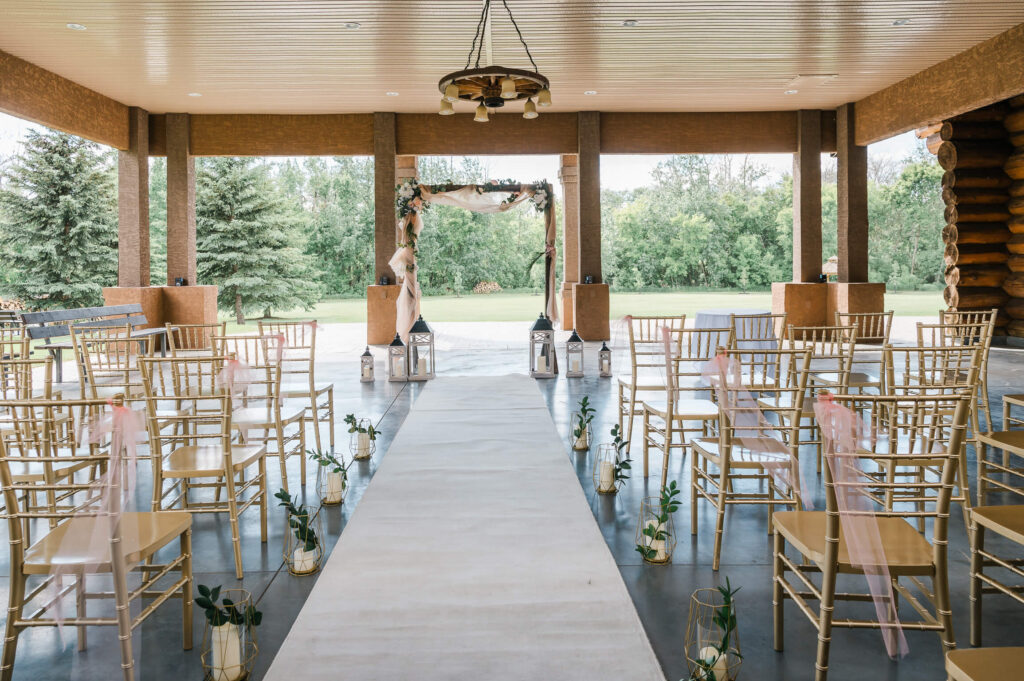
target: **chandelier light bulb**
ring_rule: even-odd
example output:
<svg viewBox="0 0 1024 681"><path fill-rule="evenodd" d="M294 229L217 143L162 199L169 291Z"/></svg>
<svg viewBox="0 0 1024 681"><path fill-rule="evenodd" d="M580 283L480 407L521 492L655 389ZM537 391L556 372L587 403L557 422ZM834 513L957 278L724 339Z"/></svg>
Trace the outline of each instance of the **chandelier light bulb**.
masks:
<svg viewBox="0 0 1024 681"><path fill-rule="evenodd" d="M501 80L501 97L504 99L515 99L517 95L516 90L515 81L511 78L507 76Z"/></svg>
<svg viewBox="0 0 1024 681"><path fill-rule="evenodd" d="M537 118L539 114L536 110L536 107L532 99L527 99L527 100L524 106L523 118L528 119L532 119Z"/></svg>
<svg viewBox="0 0 1024 681"><path fill-rule="evenodd" d="M482 103L477 106L475 113L474 121L479 122L488 122L488 112L486 107Z"/></svg>
<svg viewBox="0 0 1024 681"><path fill-rule="evenodd" d="M449 102L456 102L459 98L459 87L454 82L445 87L444 94L444 99Z"/></svg>
<svg viewBox="0 0 1024 681"><path fill-rule="evenodd" d="M440 103L440 107L439 114L444 116L451 115L455 113L452 103L446 99L442 98Z"/></svg>
<svg viewBox="0 0 1024 681"><path fill-rule="evenodd" d="M551 106L551 95L550 91L546 88L539 90L537 97L537 105L541 107L546 107Z"/></svg>

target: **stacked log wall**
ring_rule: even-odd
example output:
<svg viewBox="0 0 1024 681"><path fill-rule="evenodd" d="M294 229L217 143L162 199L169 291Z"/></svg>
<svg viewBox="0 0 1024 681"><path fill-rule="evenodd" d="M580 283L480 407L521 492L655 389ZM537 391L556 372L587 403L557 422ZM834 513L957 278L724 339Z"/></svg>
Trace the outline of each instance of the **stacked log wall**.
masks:
<svg viewBox="0 0 1024 681"><path fill-rule="evenodd" d="M1004 309L1010 320L1007 326L1007 335L1024 339L1024 95L1008 100L1009 110L1003 122L1011 149L1011 154L1004 165L1004 170L1011 182L1007 189L1007 209L1010 214L1007 221L1007 227L1010 234L1006 247L1008 254L1007 266L1010 273L1003 283L1003 290L1009 297Z"/></svg>
<svg viewBox="0 0 1024 681"><path fill-rule="evenodd" d="M943 170L942 195L945 204L943 238L945 245L945 302L951 309L974 310L1000 309L996 329L997 334L1015 333L1017 326L1008 306L1016 289L1024 296L1024 272L1012 269L1024 264L1018 260L1011 261L1011 250L1024 240L1024 212L1020 213L1021 221L1014 221L1015 211L1024 208L1024 201L1013 203L1013 193L1022 187L1015 185L1010 173L1018 173L1010 166L1016 155L1007 126L1017 110L1010 101L973 111L943 122L928 131L929 149L933 149ZM1011 308L1013 312L1024 311L1023 300ZM1016 233L1010 230L1019 225L1022 239L1014 240ZM1024 173L1024 162L1019 168ZM1024 337L1023 323L1020 335Z"/></svg>

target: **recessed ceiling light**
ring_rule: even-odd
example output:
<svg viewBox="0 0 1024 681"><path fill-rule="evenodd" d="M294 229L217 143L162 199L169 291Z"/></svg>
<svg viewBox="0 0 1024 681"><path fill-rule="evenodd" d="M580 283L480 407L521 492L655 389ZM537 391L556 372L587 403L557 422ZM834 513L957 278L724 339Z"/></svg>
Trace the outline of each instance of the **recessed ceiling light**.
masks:
<svg viewBox="0 0 1024 681"><path fill-rule="evenodd" d="M893 26L904 26L910 23L910 18L902 18L894 21L892 23Z"/></svg>
<svg viewBox="0 0 1024 681"><path fill-rule="evenodd" d="M621 22L622 27L634 27L638 25L638 20L633 19L629 19Z"/></svg>
<svg viewBox="0 0 1024 681"><path fill-rule="evenodd" d="M362 27L359 22L348 22L344 24L344 28L350 30L356 30Z"/></svg>
<svg viewBox="0 0 1024 681"><path fill-rule="evenodd" d="M190 97L201 97L202 95L201 93L197 92L192 92L188 93L189 98Z"/></svg>
<svg viewBox="0 0 1024 681"><path fill-rule="evenodd" d="M582 94L590 96L599 94L597 92L597 91L592 90L588 90Z"/></svg>
<svg viewBox="0 0 1024 681"><path fill-rule="evenodd" d="M399 93L394 91L389 91L385 93L385 95L391 97L395 97L399 96Z"/></svg>
<svg viewBox="0 0 1024 681"><path fill-rule="evenodd" d="M784 91L785 96L786 95L793 95L798 93L798 90L792 89Z"/></svg>
<svg viewBox="0 0 1024 681"><path fill-rule="evenodd" d="M77 23L67 23L66 28L77 31L83 31L87 29L87 26Z"/></svg>

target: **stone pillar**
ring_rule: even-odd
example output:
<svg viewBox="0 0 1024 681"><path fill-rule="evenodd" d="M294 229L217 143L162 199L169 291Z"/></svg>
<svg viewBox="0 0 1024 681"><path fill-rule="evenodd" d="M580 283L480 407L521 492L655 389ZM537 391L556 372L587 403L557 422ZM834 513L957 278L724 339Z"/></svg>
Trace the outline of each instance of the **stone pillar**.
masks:
<svg viewBox="0 0 1024 681"><path fill-rule="evenodd" d="M197 284L196 227L195 170L195 161L190 152L190 118L188 114L170 114L166 114L167 191L167 285L173 286L176 278L182 277L189 286Z"/></svg>
<svg viewBox="0 0 1024 681"><path fill-rule="evenodd" d="M581 338L589 341L610 339L608 286L603 283L601 267L600 142L600 114L596 112L578 112L578 165L579 221L578 257L579 281L573 285L573 323ZM593 284L583 283L587 276L593 277Z"/></svg>
<svg viewBox="0 0 1024 681"><path fill-rule="evenodd" d="M868 214L867 191L867 148L855 144L854 104L850 103L837 108L837 181L838 217L837 221L838 241L838 283L828 284L828 316L834 318L834 312L879 312L885 309L884 297L885 283L868 283Z"/></svg>
<svg viewBox="0 0 1024 681"><path fill-rule="evenodd" d="M838 239L838 280L843 283L868 281L868 221L867 198L867 148L855 143L854 104L849 103L837 108L837 181L838 217L837 221Z"/></svg>
<svg viewBox="0 0 1024 681"><path fill-rule="evenodd" d="M578 158L576 154L563 154L561 158L561 166L559 172L563 197L563 243L562 247L563 269L563 281L561 292L562 326L563 330L571 330L574 326L572 286L580 281L579 258L579 192L578 179L579 175Z"/></svg>
<svg viewBox="0 0 1024 681"><path fill-rule="evenodd" d="M118 152L118 287L142 287L150 285L149 179L149 157L148 112L133 106L129 110L129 148Z"/></svg>
<svg viewBox="0 0 1024 681"><path fill-rule="evenodd" d="M367 287L367 344L383 344L391 342L396 330L396 302L400 290L394 273L388 263L394 253L397 241L397 219L395 207L395 187L398 174L398 160L396 156L396 118L393 112L376 112L374 117L375 207L374 268L374 281ZM401 157L403 177L416 177L416 157ZM379 285L381 277L388 277L388 285Z"/></svg>

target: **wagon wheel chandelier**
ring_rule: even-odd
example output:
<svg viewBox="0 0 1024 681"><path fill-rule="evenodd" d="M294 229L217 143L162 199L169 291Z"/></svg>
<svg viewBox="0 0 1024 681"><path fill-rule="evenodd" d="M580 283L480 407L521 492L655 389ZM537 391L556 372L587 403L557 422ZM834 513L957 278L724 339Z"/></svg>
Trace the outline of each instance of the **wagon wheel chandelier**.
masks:
<svg viewBox="0 0 1024 681"><path fill-rule="evenodd" d="M437 83L442 96L439 115L451 115L455 113L453 103L460 100L477 103L474 120L480 122L488 122L488 110L503 107L506 101L525 100L523 117L530 120L538 116L537 107L547 107L552 105L548 79L540 73L506 0L501 1L534 70L514 69L496 65L480 66L484 43L490 20L491 0L484 0L482 11L468 57L464 69L446 75Z"/></svg>

